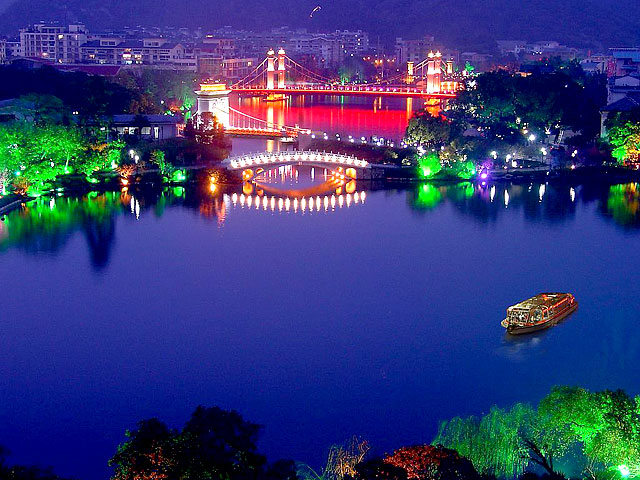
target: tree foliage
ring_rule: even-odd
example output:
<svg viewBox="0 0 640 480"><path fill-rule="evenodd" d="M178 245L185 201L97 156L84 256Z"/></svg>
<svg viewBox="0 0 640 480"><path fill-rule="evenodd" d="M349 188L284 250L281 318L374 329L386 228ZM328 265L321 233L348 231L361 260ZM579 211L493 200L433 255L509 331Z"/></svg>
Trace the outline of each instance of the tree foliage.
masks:
<svg viewBox="0 0 640 480"><path fill-rule="evenodd" d="M118 163L123 143L118 141L109 143L91 143L77 127L52 124L41 125L19 122L0 125L0 174L6 185L11 182L16 190L24 193L28 190L38 191L43 189L48 183L60 176L74 171L88 175L97 170L109 168Z"/></svg>
<svg viewBox="0 0 640 480"><path fill-rule="evenodd" d="M593 140L599 132L599 109L606 104L606 84L603 76L587 76L580 70L558 69L550 74L537 73L524 77L503 72L491 72L482 74L477 77L471 87L464 91L454 105L454 110L466 120L472 128L479 128L486 138L498 138L511 143L521 142L525 139L520 133L524 129L538 133L538 138L545 134L558 134L563 130L570 129L583 135L586 140Z"/></svg>
<svg viewBox="0 0 640 480"><path fill-rule="evenodd" d="M0 479L5 480L63 480L63 478L54 474L51 469L44 469L32 466L14 465L10 465L7 461L8 451L4 447L0 446Z"/></svg>
<svg viewBox="0 0 640 480"><path fill-rule="evenodd" d="M299 472L300 476L308 480L342 480L356 476L356 466L362 462L370 448L368 442L354 436L342 444L335 444L330 447L325 467L318 473L307 465L301 465Z"/></svg>
<svg viewBox="0 0 640 480"><path fill-rule="evenodd" d="M456 133L455 126L448 120L441 116L433 116L427 112L421 112L410 119L405 134L405 142L412 145L417 145L429 147L440 146L448 143Z"/></svg>
<svg viewBox="0 0 640 480"><path fill-rule="evenodd" d="M256 444L261 426L244 420L240 414L234 411L228 411L215 407L210 408L198 406L181 431L170 429L156 418L139 422L136 429L126 433L127 440L121 446L109 462L115 471L113 480L156 480L169 479L192 480L213 479L236 480L297 480L294 462L288 461L279 461L267 467L265 456L259 453Z"/></svg>
<svg viewBox="0 0 640 480"><path fill-rule="evenodd" d="M632 472L640 473L640 399L630 397L622 391L605 391L593 393L578 387L556 387L540 403L537 409L525 404L517 404L507 411L494 406L489 413L481 417L456 418L442 423L434 443L441 443L470 459L479 472L505 478L517 476L534 467L542 468L548 474L556 477L560 475L554 462L572 452L581 451L581 458L575 459L582 463L584 469L603 471L614 469L619 465L627 465Z"/></svg>
<svg viewBox="0 0 640 480"><path fill-rule="evenodd" d="M421 445L410 447L404 447L397 450L391 455L386 457L383 461L406 471L408 479L429 480L480 479L479 475L470 461L460 456L456 451L445 448L443 446Z"/></svg>
<svg viewBox="0 0 640 480"><path fill-rule="evenodd" d="M609 141L612 147L612 156L616 159L619 164L632 163L638 162L640 155L640 122L629 121L613 126L608 132Z"/></svg>

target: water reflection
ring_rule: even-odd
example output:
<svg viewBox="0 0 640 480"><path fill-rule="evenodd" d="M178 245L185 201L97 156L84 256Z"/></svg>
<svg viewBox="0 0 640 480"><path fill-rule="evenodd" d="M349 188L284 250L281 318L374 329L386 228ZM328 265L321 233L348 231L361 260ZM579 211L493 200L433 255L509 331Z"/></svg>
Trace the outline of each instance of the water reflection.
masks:
<svg viewBox="0 0 640 480"><path fill-rule="evenodd" d="M638 183L611 185L594 184L574 185L542 183L520 184L475 184L468 182L441 185L423 184L407 192L407 200L410 207L419 212L427 212L447 203L452 204L459 213L484 223L493 222L509 211L522 211L526 220L532 222L563 222L574 219L578 205L596 204L598 211L604 216L613 220L616 225L630 229L640 228L640 189Z"/></svg>
<svg viewBox="0 0 640 480"><path fill-rule="evenodd" d="M135 221L150 214L160 218L167 209L178 207L192 209L202 217L222 227L229 214L250 209L273 213L331 212L357 205L364 206L368 193L376 189L369 184L350 182L342 187L323 181L323 172L315 172L317 182L299 184L301 176L290 171L284 183L259 183L211 189L207 186L186 188L180 187L151 190L92 193L75 197L42 197L5 215L0 223L0 252L15 248L33 255L44 253L55 254L61 250L74 233L79 232L85 237L93 267L98 270L107 267L116 237L117 217L124 216ZM409 208L423 215L450 203L459 214L484 224L495 222L502 216L521 211L526 222L559 223L574 219L578 206L595 204L597 212L621 228L634 231L640 230L640 189L638 183L614 185L512 184L481 185L464 183L441 185L425 184L397 193L406 195Z"/></svg>

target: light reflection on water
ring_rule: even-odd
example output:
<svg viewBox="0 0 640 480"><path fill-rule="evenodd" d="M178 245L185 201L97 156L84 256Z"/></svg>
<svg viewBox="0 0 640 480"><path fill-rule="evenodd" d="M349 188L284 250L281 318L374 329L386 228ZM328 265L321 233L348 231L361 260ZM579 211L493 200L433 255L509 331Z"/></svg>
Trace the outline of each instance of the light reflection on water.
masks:
<svg viewBox="0 0 640 480"><path fill-rule="evenodd" d="M6 215L0 224L0 352L0 430L18 462L52 464L61 475L107 479L106 461L127 429L141 418L157 416L178 427L198 403L238 409L249 419L265 425L262 447L271 458L286 457L319 465L328 446L353 434L362 435L381 451L432 440L439 419L485 411L492 405L540 399L554 383L581 384L591 388L625 388L632 394L640 393L640 339L637 328L639 265L636 243L640 231L639 184L426 184L408 188L382 189L357 181L353 192L308 192L324 183L324 172L292 169L264 183L211 189L207 186L99 193L76 197L42 198ZM506 339L500 324L507 306L542 290L573 291L581 308L563 323L545 332L521 339Z"/></svg>

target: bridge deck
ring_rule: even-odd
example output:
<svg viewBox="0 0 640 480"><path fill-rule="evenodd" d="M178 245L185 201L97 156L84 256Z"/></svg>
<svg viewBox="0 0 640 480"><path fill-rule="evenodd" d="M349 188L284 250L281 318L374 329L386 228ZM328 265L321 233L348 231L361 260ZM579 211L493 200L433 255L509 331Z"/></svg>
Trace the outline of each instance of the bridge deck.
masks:
<svg viewBox="0 0 640 480"><path fill-rule="evenodd" d="M319 87L292 87L269 89L265 87L230 87L232 92L243 93L248 93L261 95L272 94L295 94L299 95L308 94L335 95L361 95L384 96L413 97L424 97L448 99L452 99L456 98L456 92L429 93L425 90L408 87L375 87L371 86L355 87L343 87L337 86Z"/></svg>

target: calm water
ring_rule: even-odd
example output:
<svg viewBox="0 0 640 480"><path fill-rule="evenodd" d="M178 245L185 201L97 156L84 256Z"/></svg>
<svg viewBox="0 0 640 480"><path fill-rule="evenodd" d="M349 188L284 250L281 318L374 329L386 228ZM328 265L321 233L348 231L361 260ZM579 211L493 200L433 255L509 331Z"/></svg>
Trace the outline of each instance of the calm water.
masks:
<svg viewBox="0 0 640 480"><path fill-rule="evenodd" d="M108 477L107 461L128 428L141 418L157 416L179 427L198 403L236 409L263 426L262 447L271 457L289 457L319 465L328 446L356 433L370 440L380 453L402 445L431 441L439 420L459 414L481 414L492 405L540 399L553 384L581 384L595 389L620 387L640 394L640 335L637 330L640 232L639 185L605 186L503 185L483 187L463 184L455 186L422 186L406 191L367 191L360 185L348 196L319 196L295 205L272 193L244 195L239 189L215 193L190 188L133 194L123 192L40 200L8 215L0 225L0 352L0 442L11 447L16 461L54 465L59 473L88 479ZM581 303L579 311L559 326L542 334L515 341L506 339L499 323L508 304L544 290L573 291Z"/></svg>
<svg viewBox="0 0 640 480"><path fill-rule="evenodd" d="M247 418L264 425L261 447L271 458L288 457L320 466L328 447L356 433L366 438L381 453L403 445L432 441L439 420L461 414L481 414L494 404L539 400L555 383L581 384L593 388L621 388L640 394L640 334L638 330L640 263L640 185L492 185L420 186L407 190L371 190L365 185L351 185L340 195L323 188L320 171L312 182L306 170L295 180L211 193L207 187L149 192L93 194L80 198L42 198L0 221L0 441L11 448L15 462L52 464L58 473L87 479L106 479L110 471L106 464L127 428L152 415L180 427L198 404L237 409ZM293 102L269 107L244 99L243 111L287 116L286 121L331 133L400 136L413 105L375 102L372 98L308 110ZM540 291L572 291L580 301L580 310L558 327L517 341L506 339L500 324L507 306ZM276 142L234 140L234 153L279 148ZM313 193L296 201L280 191L311 187Z"/></svg>

